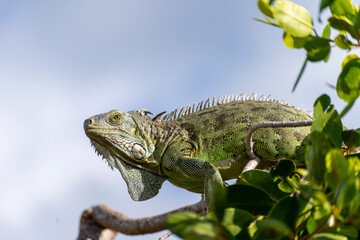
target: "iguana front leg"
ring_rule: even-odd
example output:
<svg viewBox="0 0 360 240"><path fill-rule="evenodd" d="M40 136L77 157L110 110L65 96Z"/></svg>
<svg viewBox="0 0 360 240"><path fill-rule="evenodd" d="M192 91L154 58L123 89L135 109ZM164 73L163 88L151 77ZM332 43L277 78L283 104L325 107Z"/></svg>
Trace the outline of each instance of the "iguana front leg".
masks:
<svg viewBox="0 0 360 240"><path fill-rule="evenodd" d="M201 159L182 156L178 153L179 154L166 154L163 160L162 165L162 169L163 173L169 181L175 185L193 192L204 193L207 207L211 207L211 203L210 200L213 195L215 182L223 185L222 178L217 168L208 162Z"/></svg>

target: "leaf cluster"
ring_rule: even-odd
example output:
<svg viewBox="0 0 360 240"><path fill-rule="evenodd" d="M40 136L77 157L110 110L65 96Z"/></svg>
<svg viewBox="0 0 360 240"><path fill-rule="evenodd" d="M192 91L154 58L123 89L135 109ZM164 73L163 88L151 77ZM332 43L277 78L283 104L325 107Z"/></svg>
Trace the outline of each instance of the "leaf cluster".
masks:
<svg viewBox="0 0 360 240"><path fill-rule="evenodd" d="M242 173L235 184L225 188L215 185L215 193L212 200L212 211L204 216L186 212L176 213L168 217L166 224L168 228L181 238L207 240L224 239L294 239L298 240L317 239L360 239L360 129L349 130L342 124L341 119L348 112L360 95L360 58L352 53L343 60L336 87L338 96L346 102L347 106L339 113L327 95L320 96L314 103L314 119L305 156L306 169L298 168L292 160L281 160L271 171L253 170ZM306 9L289 1L280 1L258 0L258 7L265 16L266 20L259 20L284 29L283 41L287 47L305 49L307 56L300 77L308 61L327 61L330 55L331 43L342 49L351 49L359 47L360 31L360 23L359 6L351 4L350 0L321 0L320 12L329 7L331 15L321 37L317 35L312 23L312 17ZM333 28L339 32L335 39L330 39L330 33Z"/></svg>
<svg viewBox="0 0 360 240"><path fill-rule="evenodd" d="M299 82L308 62L317 62L322 61L327 62L330 56L331 48L335 46L341 49L349 51L360 47L360 7L351 3L351 0L322 0L319 12L319 16L324 9L330 9L331 15L328 20L327 24L322 31L321 37L314 28L312 18L309 12L303 7L292 2L277 0L273 1L265 0L258 0L258 7L264 15L265 20L257 19L256 20L284 29L283 37L283 41L286 46L290 48L303 49L306 51L306 57L300 72L293 87L293 92ZM337 32L333 38L331 36L331 31ZM358 89L359 85L351 86ZM356 58L356 55L349 58ZM347 68L342 71L349 71ZM338 91L341 86L337 86Z"/></svg>
<svg viewBox="0 0 360 240"><path fill-rule="evenodd" d="M310 168L306 169L297 169L293 161L289 160L281 160L278 165L269 172L261 170L252 170L241 174L236 184L228 186L225 190L217 185L213 200L212 212L203 217L194 213L182 212L171 215L167 220L167 227L177 235L185 239L201 239L205 240L226 239L337 239L358 239L360 227L360 158L344 156L343 152L331 143L328 151L319 151L321 142L317 142L315 146L311 144L308 150L308 160ZM354 143L353 147L359 146L359 131L343 131L343 138ZM314 129L314 138L329 138L327 134ZM319 162L324 164L318 170Z"/></svg>

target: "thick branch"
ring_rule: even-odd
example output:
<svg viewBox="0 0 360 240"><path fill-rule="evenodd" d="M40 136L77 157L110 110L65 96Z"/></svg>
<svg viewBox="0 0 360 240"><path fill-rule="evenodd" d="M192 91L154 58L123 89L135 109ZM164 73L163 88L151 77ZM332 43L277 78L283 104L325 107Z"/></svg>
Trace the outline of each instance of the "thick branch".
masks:
<svg viewBox="0 0 360 240"><path fill-rule="evenodd" d="M203 200L195 204L190 205L156 216L146 218L132 219L121 213L115 211L106 205L102 204L91 207L83 212L80 222L80 224L78 240L88 240L92 239L101 240L113 240L117 232L129 235L137 235L157 232L165 229L165 221L168 215L176 212L185 211L189 211L199 213L206 210L206 205Z"/></svg>

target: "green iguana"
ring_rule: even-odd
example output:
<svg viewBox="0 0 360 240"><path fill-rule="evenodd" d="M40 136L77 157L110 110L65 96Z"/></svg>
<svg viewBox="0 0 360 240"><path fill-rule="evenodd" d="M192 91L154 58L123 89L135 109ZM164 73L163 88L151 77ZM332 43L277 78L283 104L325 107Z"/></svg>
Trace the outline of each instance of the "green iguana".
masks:
<svg viewBox="0 0 360 240"><path fill-rule="evenodd" d="M165 111L152 118L147 115L151 112L144 110L126 112L115 110L92 117L84 121L84 129L96 151L105 158L111 167L119 169L127 184L129 193L133 200L144 200L154 197L158 193L163 181L167 180L179 187L198 193L204 193L207 205L212 194L214 181L222 184L225 180L237 178L249 160L245 142L248 130L256 124L266 122L306 122L311 125L312 117L308 114L285 103L263 97L256 99L256 95L226 96L223 101L208 100L204 103L183 108L178 112L176 110L164 116ZM303 163L305 148L310 131L310 127L270 127L259 129L252 134L252 151L256 158L261 161L258 167L264 169L273 166L281 159L291 159L298 163Z"/></svg>

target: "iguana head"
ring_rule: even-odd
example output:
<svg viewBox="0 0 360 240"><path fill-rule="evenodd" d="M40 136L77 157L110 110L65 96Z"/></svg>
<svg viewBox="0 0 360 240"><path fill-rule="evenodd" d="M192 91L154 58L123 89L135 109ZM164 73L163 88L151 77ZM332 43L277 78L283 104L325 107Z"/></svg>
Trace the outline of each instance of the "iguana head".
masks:
<svg viewBox="0 0 360 240"><path fill-rule="evenodd" d="M133 200L146 200L156 195L165 179L158 175L159 164L152 156L155 147L150 138L143 129L140 129L139 125L134 119L132 115L137 116L137 121L147 121L147 115L141 120L136 112L126 112L115 110L106 113L96 115L84 121L84 127L86 135L90 138L91 142L97 153L103 156L112 168L117 168L121 173L128 186L128 190Z"/></svg>
<svg viewBox="0 0 360 240"><path fill-rule="evenodd" d="M125 162L131 165L150 171L154 171L158 164L151 156L153 149L152 143L146 138L144 136L134 119L129 113L117 110L113 110L109 112L97 115L85 120L84 125L85 133L90 139L97 152L105 158L112 168L113 167L117 168L117 162L120 161Z"/></svg>

